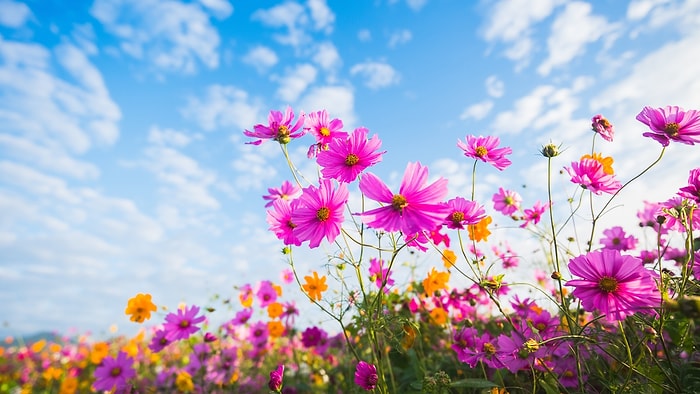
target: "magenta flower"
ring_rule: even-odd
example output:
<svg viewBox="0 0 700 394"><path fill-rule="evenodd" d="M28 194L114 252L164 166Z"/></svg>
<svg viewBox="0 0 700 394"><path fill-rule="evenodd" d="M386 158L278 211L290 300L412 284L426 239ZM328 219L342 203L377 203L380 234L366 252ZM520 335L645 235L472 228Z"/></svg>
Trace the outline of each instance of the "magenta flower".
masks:
<svg viewBox="0 0 700 394"><path fill-rule="evenodd" d="M256 295L260 303L260 308L265 308L269 305L277 300L277 292L273 286L272 282L268 280L264 280L260 282Z"/></svg>
<svg viewBox="0 0 700 394"><path fill-rule="evenodd" d="M635 248L638 241L637 238L632 235L627 236L627 235L621 226L614 226L614 227L604 230L603 233L606 237L606 238L601 239L601 244L607 249L617 250L621 251L625 251L630 250Z"/></svg>
<svg viewBox="0 0 700 394"><path fill-rule="evenodd" d="M465 199L461 197L455 197L447 202L447 206L449 207L449 211L444 223L448 228L464 230L466 226L476 224L483 219L486 215L485 209L479 204L473 201Z"/></svg>
<svg viewBox="0 0 700 394"><path fill-rule="evenodd" d="M691 170L689 175L688 182L688 186L682 187L678 193L679 196L684 197L688 199L693 200L698 203L700 203L700 168L696 168Z"/></svg>
<svg viewBox="0 0 700 394"><path fill-rule="evenodd" d="M249 328L248 336L248 340L255 348L260 348L266 345L269 337L269 333L268 326L265 322L259 321L252 324Z"/></svg>
<svg viewBox="0 0 700 394"><path fill-rule="evenodd" d="M662 234L666 233L668 229L661 227L657 220L657 219L662 213L662 207L660 203L644 201L644 208L636 213L640 221L639 223L640 227L652 227L656 231L662 230Z"/></svg>
<svg viewBox="0 0 700 394"><path fill-rule="evenodd" d="M510 216L512 215L520 209L520 205L522 201L521 197L516 191L506 190L499 186L499 191L493 195L492 200L494 204L494 209L502 213L503 215Z"/></svg>
<svg viewBox="0 0 700 394"><path fill-rule="evenodd" d="M609 321L618 321L637 312L649 312L660 305L661 301L660 293L651 272L645 268L641 260L633 256L623 255L617 250L604 249L600 251L593 251L570 260L569 269L572 275L579 278L567 281L566 285L576 287L571 294L580 299L584 308L590 311L597 310L604 314Z"/></svg>
<svg viewBox="0 0 700 394"><path fill-rule="evenodd" d="M546 211L548 207L539 201L537 201L534 206L523 211L523 218L525 221L519 226L522 228L526 228L529 224L537 225L541 219L542 216Z"/></svg>
<svg viewBox="0 0 700 394"><path fill-rule="evenodd" d="M329 120L328 114L326 110L314 112L306 114L305 127L316 139L316 143L310 146L307 155L309 158L313 157L318 153L327 149L329 143L335 139L342 138L346 138L348 134L342 131L343 126L343 122L338 119Z"/></svg>
<svg viewBox="0 0 700 394"><path fill-rule="evenodd" d="M611 142L613 141L614 133L614 126L606 118L599 114L592 117L592 130L600 135L604 140Z"/></svg>
<svg viewBox="0 0 700 394"><path fill-rule="evenodd" d="M158 329L155 333L150 342L148 346L153 353L157 353L164 349L167 345L172 342L166 338L167 332L163 329Z"/></svg>
<svg viewBox="0 0 700 394"><path fill-rule="evenodd" d="M681 107L675 106L667 106L664 108L653 108L646 106L636 117L636 119L648 126L652 131L643 133L643 136L652 138L664 146L668 146L671 140L690 145L700 142L700 111L694 110L684 111Z"/></svg>
<svg viewBox="0 0 700 394"><path fill-rule="evenodd" d="M332 141L328 144L328 149L319 152L317 159L317 163L322 167L321 171L322 177L335 179L339 181L349 183L354 181L360 173L369 167L376 164L382 160L382 155L387 151L379 151L382 143L376 134L370 139L368 139L369 130L363 127L354 130L352 134L346 138L339 138Z"/></svg>
<svg viewBox="0 0 700 394"><path fill-rule="evenodd" d="M116 358L109 356L105 357L100 365L95 369L94 373L95 381L93 385L94 390L99 391L110 391L114 389L120 391L128 387L128 380L136 377L136 372L133 366L134 360L124 352L120 351Z"/></svg>
<svg viewBox="0 0 700 394"><path fill-rule="evenodd" d="M448 208L442 201L448 192L446 179L442 178L427 186L428 178L428 169L417 162L407 164L398 194L393 194L385 184L377 177L371 173L367 173L362 176L359 183L359 190L369 198L384 204L385 206L358 214L364 223L373 228L389 232L400 231L407 235L412 235L424 231L431 231L443 222L448 212Z"/></svg>
<svg viewBox="0 0 700 394"><path fill-rule="evenodd" d="M278 199L288 200L292 200L298 197L301 193L301 188L294 184L290 182L285 180L282 185L278 188L268 188L268 195L263 196L263 199L268 201L265 205L266 208L272 206L273 202Z"/></svg>
<svg viewBox="0 0 700 394"><path fill-rule="evenodd" d="M375 366L364 361L360 361L356 367L355 376L354 380L356 384L362 388L367 391L373 390L376 386L378 382L378 376L377 371Z"/></svg>
<svg viewBox="0 0 700 394"><path fill-rule="evenodd" d="M290 143L291 139L298 138L304 135L306 131L302 128L305 116L302 111L296 123L292 124L295 116L291 107L287 107L285 113L274 110L270 111L268 119L268 125L258 124L254 126L254 131L245 130L244 135L259 139L252 142L248 142L248 144L259 145L266 139L271 139L282 144Z"/></svg>
<svg viewBox="0 0 700 394"><path fill-rule="evenodd" d="M465 363L474 369L482 361L486 366L499 369L506 367L497 356L498 345L488 332L481 334L473 327L468 327L455 332L452 348L456 353L459 361Z"/></svg>
<svg viewBox="0 0 700 394"><path fill-rule="evenodd" d="M615 179L613 175L605 173L603 165L599 161L588 158L583 158L578 162L572 162L572 167L565 170L572 176L571 181L590 191L595 194L599 195L603 192L610 194L614 193L621 187L621 183Z"/></svg>
<svg viewBox="0 0 700 394"><path fill-rule="evenodd" d="M504 156L512 153L512 149L508 147L502 148L497 148L500 142L500 138L491 136L484 137L482 136L476 137L472 135L467 135L464 142L458 139L457 146L463 150L465 156L483 161L492 165L502 171L511 164L511 161Z"/></svg>
<svg viewBox="0 0 700 394"><path fill-rule="evenodd" d="M315 326L311 327L307 327L302 333L301 341L304 347L307 348L317 346L327 339L328 335L323 329L322 329Z"/></svg>
<svg viewBox="0 0 700 394"><path fill-rule="evenodd" d="M297 226L292 221L292 213L298 205L298 200L289 201L284 199L278 199L274 201L273 200L272 209L268 210L266 219L270 227L269 229L274 232L278 239L282 240L285 245L292 245L299 246L302 242L298 239L293 230Z"/></svg>
<svg viewBox="0 0 700 394"><path fill-rule="evenodd" d="M395 283L393 278L390 277L390 272L388 267L384 267L384 261L380 259L375 258L371 258L370 261L369 273L372 281L373 281L379 289L386 279L386 283L384 285L383 290L385 293L389 293L389 288Z"/></svg>
<svg viewBox="0 0 700 394"><path fill-rule="evenodd" d="M196 325L204 321L206 317L197 315L201 309L193 304L190 308L178 309L176 313L169 313L165 319L164 329L166 332L166 338L172 342L182 339L187 339L192 334L200 330Z"/></svg>
<svg viewBox="0 0 700 394"><path fill-rule="evenodd" d="M284 365L280 364L276 369L270 372L270 378L268 384L269 389L274 392L279 393L281 392L283 382L284 370Z"/></svg>
<svg viewBox="0 0 700 394"><path fill-rule="evenodd" d="M319 187L311 186L303 189L303 193L298 199L299 205L292 213L292 222L297 226L293 228L294 235L302 242L309 240L309 248L318 248L324 236L331 244L340 233L341 226L344 219L343 213L344 205L348 201L349 193L347 187L341 183L335 190L330 179L321 179Z"/></svg>

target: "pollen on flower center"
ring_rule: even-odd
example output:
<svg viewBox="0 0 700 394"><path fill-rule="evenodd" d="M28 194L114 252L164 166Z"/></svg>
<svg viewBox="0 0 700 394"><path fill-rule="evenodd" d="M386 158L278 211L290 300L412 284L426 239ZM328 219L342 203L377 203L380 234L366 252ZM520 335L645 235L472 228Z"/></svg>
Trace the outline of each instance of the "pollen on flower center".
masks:
<svg viewBox="0 0 700 394"><path fill-rule="evenodd" d="M486 156L488 153L488 149L483 146L477 146L475 150L475 154L476 156L481 158Z"/></svg>
<svg viewBox="0 0 700 394"><path fill-rule="evenodd" d="M190 321L186 320L182 320L179 325L179 327L185 329L183 328L188 328L190 325Z"/></svg>
<svg viewBox="0 0 700 394"><path fill-rule="evenodd" d="M675 123L669 123L665 125L664 131L668 136L673 137L677 137L679 133L679 127L678 123L673 122Z"/></svg>
<svg viewBox="0 0 700 394"><path fill-rule="evenodd" d="M615 292L618 289L619 285L617 279L616 279L612 277L604 277L599 280L598 285L599 289L609 293Z"/></svg>
<svg viewBox="0 0 700 394"><path fill-rule="evenodd" d="M287 223L287 227L292 229L298 226L295 224L290 220Z"/></svg>
<svg viewBox="0 0 700 394"><path fill-rule="evenodd" d="M319 221L327 221L330 216L330 209L326 207L320 207L322 208L318 209L316 216Z"/></svg>
<svg viewBox="0 0 700 394"><path fill-rule="evenodd" d="M490 355L492 355L496 353L496 349L495 349L494 345L489 342L487 342L483 344L482 348L484 352Z"/></svg>
<svg viewBox="0 0 700 394"><path fill-rule="evenodd" d="M330 130L326 127L322 127L319 131L319 132L322 136L327 137L331 135Z"/></svg>
<svg viewBox="0 0 700 394"><path fill-rule="evenodd" d="M110 372L110 375L114 377L120 376L121 372L122 372L121 367L117 367L119 366L112 368Z"/></svg>
<svg viewBox="0 0 700 394"><path fill-rule="evenodd" d="M357 164L359 162L359 158L357 155L350 153L345 159L345 165L349 166L353 166Z"/></svg>
<svg viewBox="0 0 700 394"><path fill-rule="evenodd" d="M450 219L455 225L459 225L464 219L464 214L463 212L455 211L450 215Z"/></svg>
<svg viewBox="0 0 700 394"><path fill-rule="evenodd" d="M404 208L408 205L408 203L405 197L399 194L397 194L392 197L392 201L391 206L392 204L393 209L399 212L402 212Z"/></svg>
<svg viewBox="0 0 700 394"><path fill-rule="evenodd" d="M285 125L280 125L278 128L277 137L278 139L289 135L289 130L287 126Z"/></svg>

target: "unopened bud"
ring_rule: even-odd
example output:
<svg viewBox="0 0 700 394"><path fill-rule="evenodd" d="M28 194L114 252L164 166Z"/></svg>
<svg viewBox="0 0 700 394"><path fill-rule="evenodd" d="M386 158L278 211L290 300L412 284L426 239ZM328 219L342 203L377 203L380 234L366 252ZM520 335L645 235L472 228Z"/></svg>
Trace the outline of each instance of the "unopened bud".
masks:
<svg viewBox="0 0 700 394"><path fill-rule="evenodd" d="M561 273L556 271L555 271L551 274L551 278L555 280L560 280L562 277Z"/></svg>
<svg viewBox="0 0 700 394"><path fill-rule="evenodd" d="M549 158L558 156L559 154L559 147L553 144L554 143L549 143L551 144L544 145L541 150L541 154L545 157Z"/></svg>

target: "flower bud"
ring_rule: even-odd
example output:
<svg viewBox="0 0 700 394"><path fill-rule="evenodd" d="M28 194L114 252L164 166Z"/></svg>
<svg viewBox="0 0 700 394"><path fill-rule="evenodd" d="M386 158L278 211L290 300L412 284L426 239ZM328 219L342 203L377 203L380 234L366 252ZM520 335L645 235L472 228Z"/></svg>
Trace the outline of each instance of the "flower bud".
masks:
<svg viewBox="0 0 700 394"><path fill-rule="evenodd" d="M559 155L559 147L553 144L554 143L550 143L548 144L543 146L541 150L541 154L545 157L550 158L555 157Z"/></svg>

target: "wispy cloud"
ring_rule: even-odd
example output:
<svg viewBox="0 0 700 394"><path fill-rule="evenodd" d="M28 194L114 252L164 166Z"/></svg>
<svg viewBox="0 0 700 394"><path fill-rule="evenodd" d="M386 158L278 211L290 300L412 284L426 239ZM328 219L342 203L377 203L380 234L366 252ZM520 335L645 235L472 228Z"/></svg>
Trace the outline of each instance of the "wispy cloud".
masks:
<svg viewBox="0 0 700 394"><path fill-rule="evenodd" d="M273 78L279 83L279 87L276 93L277 97L287 104L294 103L298 98L307 88L310 84L314 82L317 76L317 69L311 64L306 63L304 64L300 64L286 71L285 75Z"/></svg>
<svg viewBox="0 0 700 394"><path fill-rule="evenodd" d="M484 118L490 112L493 107L494 103L490 100L486 100L481 102L474 104L468 107L461 113L460 118L461 120L474 119L479 120Z"/></svg>
<svg viewBox="0 0 700 394"><path fill-rule="evenodd" d="M259 101L249 97L248 93L234 86L214 84L207 87L205 96L201 98L192 96L188 98L186 106L180 110L186 118L193 120L204 130L209 131L224 127L235 127L239 132L252 126L258 120L262 105Z"/></svg>
<svg viewBox="0 0 700 394"><path fill-rule="evenodd" d="M394 48L400 45L410 42L412 38L412 34L410 30L405 29L401 29L392 33L387 44L389 48Z"/></svg>
<svg viewBox="0 0 700 394"><path fill-rule="evenodd" d="M26 4L10 0L0 0L0 25L12 28L18 28L22 26L31 18L32 14L30 9Z"/></svg>
<svg viewBox="0 0 700 394"><path fill-rule="evenodd" d="M243 62L256 68L258 72L263 73L278 63L279 59L275 52L268 47L261 45L257 45L248 51L242 58Z"/></svg>
<svg viewBox="0 0 700 394"><path fill-rule="evenodd" d="M371 89L378 89L387 87L393 85L398 84L400 80L400 75L392 66L385 62L368 61L367 62L354 65L350 70L350 75L359 75L365 78L365 85Z"/></svg>

